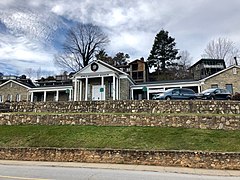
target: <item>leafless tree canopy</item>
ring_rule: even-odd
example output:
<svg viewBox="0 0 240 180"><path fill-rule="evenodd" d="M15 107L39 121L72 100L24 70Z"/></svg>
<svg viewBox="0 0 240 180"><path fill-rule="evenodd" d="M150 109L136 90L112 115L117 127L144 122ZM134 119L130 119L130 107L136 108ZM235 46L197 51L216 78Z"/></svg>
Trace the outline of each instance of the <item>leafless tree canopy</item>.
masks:
<svg viewBox="0 0 240 180"><path fill-rule="evenodd" d="M215 40L213 40L210 42L208 44L205 50L204 49L205 54L202 55L202 57L207 58L220 59L224 59L227 65L231 65L235 63L234 61L234 57L239 57L240 53L239 49L235 46L234 42L226 38L219 38Z"/></svg>
<svg viewBox="0 0 240 180"><path fill-rule="evenodd" d="M192 57L191 57L189 52L186 50L182 51L180 51L178 55L180 56L180 59L178 65L179 63L179 67L180 65L184 70L188 69L191 65Z"/></svg>
<svg viewBox="0 0 240 180"><path fill-rule="evenodd" d="M90 24L80 24L80 23L76 25L76 26L69 30L68 34L67 34L65 43L63 45L63 51L62 53L55 56L54 60L55 64L62 68L73 71L77 71L89 64L89 63L94 56L96 52L103 48L109 41L108 36L102 31L100 27Z"/></svg>

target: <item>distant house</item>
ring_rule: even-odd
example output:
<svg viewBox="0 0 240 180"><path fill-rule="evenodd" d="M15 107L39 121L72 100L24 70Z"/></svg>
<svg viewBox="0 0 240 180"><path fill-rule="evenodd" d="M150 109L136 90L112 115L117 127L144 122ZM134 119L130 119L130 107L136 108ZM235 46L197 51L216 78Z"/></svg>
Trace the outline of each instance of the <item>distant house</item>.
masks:
<svg viewBox="0 0 240 180"><path fill-rule="evenodd" d="M29 90L35 86L30 79L27 79L26 76L19 76L21 77L15 76L1 76L0 81L0 102L4 102L9 101L7 102L17 101L15 102L24 101L29 101L30 99L30 95Z"/></svg>
<svg viewBox="0 0 240 180"><path fill-rule="evenodd" d="M205 78L222 70L226 68L225 61L222 59L202 59L198 61L189 68L191 74L194 80L197 80Z"/></svg>
<svg viewBox="0 0 240 180"><path fill-rule="evenodd" d="M138 83L147 82L148 80L148 68L147 64L144 60L143 58L139 58L141 59L137 59L127 64L115 66L117 68L124 72L128 73L135 82Z"/></svg>

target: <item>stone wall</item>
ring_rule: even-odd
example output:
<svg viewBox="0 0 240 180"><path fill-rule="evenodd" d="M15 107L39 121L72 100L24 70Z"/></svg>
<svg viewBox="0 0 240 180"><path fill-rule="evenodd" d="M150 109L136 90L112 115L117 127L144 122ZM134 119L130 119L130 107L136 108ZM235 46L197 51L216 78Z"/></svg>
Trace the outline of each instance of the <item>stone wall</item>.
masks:
<svg viewBox="0 0 240 180"><path fill-rule="evenodd" d="M84 125L107 126L144 126L167 127L176 127L189 128L212 129L237 130L240 130L240 115L236 116L214 115L176 115L171 115L163 114L159 115L155 114L143 114L139 113L129 114L124 114L90 113L84 113L80 114L75 113L67 114L34 114L26 113L22 114L10 113L0 114L0 125L63 125Z"/></svg>
<svg viewBox="0 0 240 180"><path fill-rule="evenodd" d="M219 169L223 169L240 170L240 153L201 152L181 151L153 151L131 150L123 150L101 149L76 149L42 148L0 148L0 160L13 160L36 161L43 161L66 162L75 162L98 163L108 163L131 164L147 165L170 166L175 166L197 168Z"/></svg>
<svg viewBox="0 0 240 180"><path fill-rule="evenodd" d="M209 114L240 114L240 101L196 101L198 100L190 101L169 101L147 100L121 100L119 101L89 101L67 102L38 102L34 103L26 102L16 102L10 104L10 110L16 112L53 112L62 113L66 112L91 113L186 113Z"/></svg>

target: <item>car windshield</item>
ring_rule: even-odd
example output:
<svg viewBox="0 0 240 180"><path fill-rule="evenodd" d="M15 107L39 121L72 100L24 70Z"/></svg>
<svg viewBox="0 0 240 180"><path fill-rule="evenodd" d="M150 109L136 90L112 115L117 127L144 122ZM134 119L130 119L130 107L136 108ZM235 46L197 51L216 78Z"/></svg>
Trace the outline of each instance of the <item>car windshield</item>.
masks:
<svg viewBox="0 0 240 180"><path fill-rule="evenodd" d="M169 89L165 91L167 93L173 91L173 89Z"/></svg>
<svg viewBox="0 0 240 180"><path fill-rule="evenodd" d="M216 90L217 89L208 89L203 91L202 90L202 94L206 93L210 93Z"/></svg>

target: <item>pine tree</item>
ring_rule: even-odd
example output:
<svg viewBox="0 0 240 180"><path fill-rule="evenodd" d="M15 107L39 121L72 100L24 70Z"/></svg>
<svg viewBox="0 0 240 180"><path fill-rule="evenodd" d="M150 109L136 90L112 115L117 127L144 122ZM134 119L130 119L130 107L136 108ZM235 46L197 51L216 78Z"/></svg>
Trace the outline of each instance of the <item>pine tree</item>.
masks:
<svg viewBox="0 0 240 180"><path fill-rule="evenodd" d="M161 79L166 79L166 75L166 71L177 65L176 61L174 61L178 59L181 58L177 56L179 50L174 47L176 46L175 39L168 35L168 31L161 30L156 36L154 42L153 46L147 61L148 61L148 65L150 68L154 67L158 75L158 80ZM164 76L163 78L159 78L160 74Z"/></svg>

